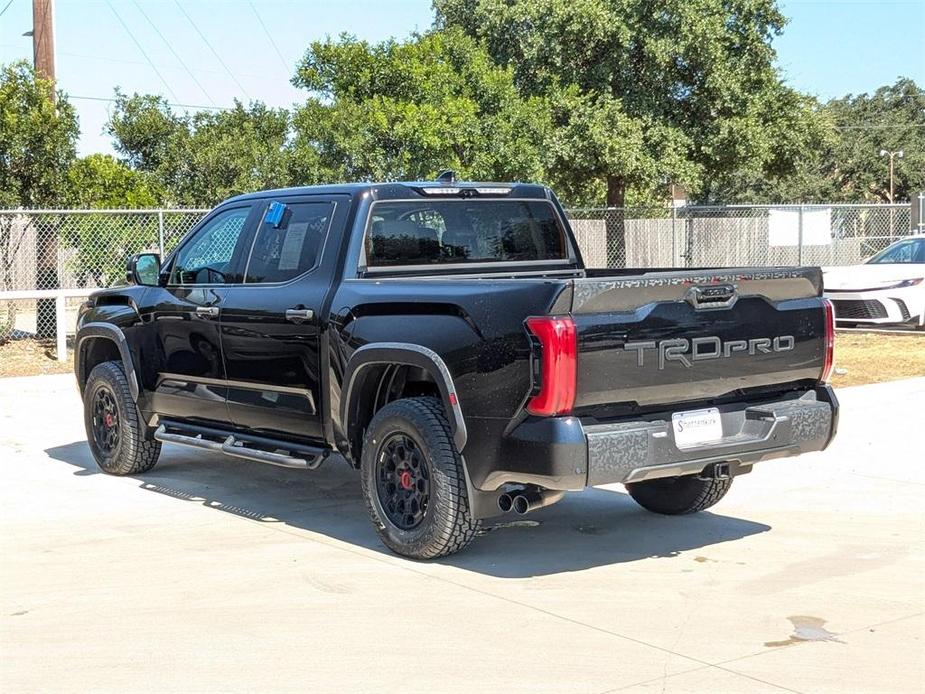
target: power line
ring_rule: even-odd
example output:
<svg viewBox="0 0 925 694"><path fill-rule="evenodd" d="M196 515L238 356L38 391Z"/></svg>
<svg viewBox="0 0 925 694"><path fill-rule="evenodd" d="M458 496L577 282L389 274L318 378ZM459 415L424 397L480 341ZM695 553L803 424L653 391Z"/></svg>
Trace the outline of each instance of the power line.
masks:
<svg viewBox="0 0 925 694"><path fill-rule="evenodd" d="M233 107L209 106L203 105L187 104L171 102L165 102L170 106L181 108L186 108L207 110L226 111L233 110ZM116 103L118 99L103 97L98 97L67 94L67 98L70 99L94 101Z"/></svg>
<svg viewBox="0 0 925 694"><path fill-rule="evenodd" d="M281 52L271 34L264 23L260 14L252 2L248 0L248 3L261 26L269 42L275 51L281 62L284 68L285 73L289 76L289 67Z"/></svg>
<svg viewBox="0 0 925 694"><path fill-rule="evenodd" d="M178 98L162 75L157 69L139 42L113 6L110 0L106 0L107 4L145 59L153 71L155 72L175 101L178 101Z"/></svg>
<svg viewBox="0 0 925 694"><path fill-rule="evenodd" d="M920 128L925 127L925 123L920 123L918 124L864 124L854 125L834 126L836 130L868 129L872 130L883 129L893 129L916 128Z"/></svg>
<svg viewBox="0 0 925 694"><path fill-rule="evenodd" d="M183 8L179 1L175 0L175 4L205 44L211 51L218 61L248 100L250 100L250 96L241 84L227 66L214 48L209 42L187 12Z"/></svg>
<svg viewBox="0 0 925 694"><path fill-rule="evenodd" d="M13 0L9 0L7 3L0 12L0 16L2 16L10 6L12 4Z"/></svg>
<svg viewBox="0 0 925 694"><path fill-rule="evenodd" d="M67 56L78 58L131 65L149 65L144 61L133 60L65 51L56 51L56 55ZM224 74L224 70L219 70L202 67L191 68L192 72L197 72L205 74ZM23 46L12 44L0 43L0 48L8 48L23 51ZM156 62L155 65L168 69L177 69L178 65ZM256 78L263 77L255 73L239 72L241 76Z"/></svg>
<svg viewBox="0 0 925 694"><path fill-rule="evenodd" d="M209 101L215 106L215 102L204 87L194 75L186 64L174 49L151 19L144 11L136 0L134 4L138 10L147 21L162 40L190 77L200 89Z"/></svg>

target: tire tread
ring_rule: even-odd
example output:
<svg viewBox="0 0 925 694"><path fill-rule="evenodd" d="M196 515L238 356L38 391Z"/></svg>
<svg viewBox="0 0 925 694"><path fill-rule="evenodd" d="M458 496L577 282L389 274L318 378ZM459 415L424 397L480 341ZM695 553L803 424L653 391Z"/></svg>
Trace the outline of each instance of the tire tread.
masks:
<svg viewBox="0 0 925 694"><path fill-rule="evenodd" d="M371 516L384 543L397 553L421 559L434 559L455 553L466 547L478 533L481 522L472 518L461 456L455 447L451 430L440 401L432 397L414 397L393 401L376 413L368 428L363 457L364 461L375 448L371 438L383 421L392 417L402 417L421 426L424 431L432 454L431 467L434 475L442 475L449 488L449 492L441 505L435 505L435 533L424 542L406 547L397 544L382 526L371 497L377 492L371 487L366 474L363 475L364 497Z"/></svg>
<svg viewBox="0 0 925 694"><path fill-rule="evenodd" d="M161 443L148 434L142 422L136 405L131 396L127 378L121 364L114 361L108 361L99 364L90 372L84 392L87 399L92 391L92 385L95 380L104 380L110 387L119 401L124 433L120 440L119 461L115 466L105 465L94 455L101 469L106 473L121 476L141 474L150 470L156 465L161 451ZM93 435L88 425L88 439ZM89 409L90 403L85 400L85 408Z"/></svg>
<svg viewBox="0 0 925 694"><path fill-rule="evenodd" d="M673 479L659 479L625 485L628 493L639 505L650 511L666 515L684 515L699 512L711 507L720 501L730 489L734 478L718 479L702 479L696 476L687 476Z"/></svg>

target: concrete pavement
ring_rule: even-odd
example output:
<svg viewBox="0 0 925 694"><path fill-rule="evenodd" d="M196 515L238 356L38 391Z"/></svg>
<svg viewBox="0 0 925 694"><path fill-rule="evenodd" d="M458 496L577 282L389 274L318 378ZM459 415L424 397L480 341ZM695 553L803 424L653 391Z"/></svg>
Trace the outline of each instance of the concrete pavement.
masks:
<svg viewBox="0 0 925 694"><path fill-rule="evenodd" d="M5 692L263 691L542 692L922 692L925 620L925 472L922 431L925 379L843 389L840 436L828 452L758 465L710 512L679 519L643 513L617 486L568 495L560 504L487 531L466 552L443 561L423 564L395 557L379 545L363 509L357 475L341 465L306 474L166 445L158 468L136 479L99 475L85 444L79 399L71 376L0 379L0 688Z"/></svg>

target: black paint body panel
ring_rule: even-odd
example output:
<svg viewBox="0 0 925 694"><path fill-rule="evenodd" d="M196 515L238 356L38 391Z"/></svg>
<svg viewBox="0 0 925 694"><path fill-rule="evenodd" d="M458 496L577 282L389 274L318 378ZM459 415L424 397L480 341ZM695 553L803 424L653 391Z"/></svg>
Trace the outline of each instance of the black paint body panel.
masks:
<svg viewBox="0 0 925 694"><path fill-rule="evenodd" d="M463 453L473 490L494 490L506 483L536 484L556 489L581 489L589 481L586 428L643 420L654 414L717 404L797 397L816 388L822 370L825 328L819 268L664 270L584 270L573 235L563 219L571 246L570 260L554 267L512 264L478 272L436 267L425 272L365 273L361 261L367 214L374 200L422 197L416 184L355 184L266 192L237 198L223 205L254 204L253 225L267 202L316 196L337 201L338 208L318 266L303 276L279 285L213 285L170 290L163 287L124 287L95 294L78 325L107 321L123 332L139 376L139 407L150 425L160 417L197 421L337 449L356 464L343 415L344 378L356 349L377 343L410 343L433 351L447 367L468 434ZM578 334L577 398L572 416L545 419L528 416L523 406L537 386L533 376L534 347L523 323L528 316L572 315ZM716 358L659 363L657 346L640 353L627 344L703 339L719 345L782 337L792 337L792 348L783 351L735 350ZM704 310L690 302L690 288L722 283L735 287L737 300L727 308ZM517 197L551 200L561 215L561 208L544 186L515 185ZM286 320L285 310L294 306L312 310L314 319L300 325ZM218 306L221 313L213 319L197 316L197 306Z"/></svg>

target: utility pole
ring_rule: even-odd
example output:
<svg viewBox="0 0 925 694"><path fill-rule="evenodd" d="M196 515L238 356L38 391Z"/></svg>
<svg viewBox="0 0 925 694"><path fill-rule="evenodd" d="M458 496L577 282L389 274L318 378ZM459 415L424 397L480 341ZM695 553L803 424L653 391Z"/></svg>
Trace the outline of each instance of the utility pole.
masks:
<svg viewBox="0 0 925 694"><path fill-rule="evenodd" d="M53 23L53 0L33 0L33 30L32 34L33 42L34 68L37 75L43 79L55 81L55 65Z"/></svg>
<svg viewBox="0 0 925 694"><path fill-rule="evenodd" d="M55 101L55 67L53 21L53 0L33 0L33 41L34 71L38 77L51 82L49 98ZM56 220L52 224L39 226L36 230L36 289L59 289L58 264L58 225ZM54 299L43 299L37 301L36 312L36 336L42 338L48 338L55 335L58 318Z"/></svg>

